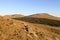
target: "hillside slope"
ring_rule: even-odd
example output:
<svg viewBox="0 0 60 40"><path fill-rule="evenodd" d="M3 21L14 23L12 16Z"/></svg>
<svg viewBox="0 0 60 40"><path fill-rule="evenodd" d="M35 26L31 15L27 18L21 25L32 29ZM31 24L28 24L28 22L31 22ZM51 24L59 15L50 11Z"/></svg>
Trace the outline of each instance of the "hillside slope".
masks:
<svg viewBox="0 0 60 40"><path fill-rule="evenodd" d="M27 17L38 18L46 18L56 20L60 20L60 18L55 16L53 16L47 13L37 13L39 14L34 14Z"/></svg>
<svg viewBox="0 0 60 40"><path fill-rule="evenodd" d="M54 27L47 25L41 24L37 24L26 22L19 20L20 21L12 19L5 17L0 16L0 40L60 40L60 27Z"/></svg>
<svg viewBox="0 0 60 40"><path fill-rule="evenodd" d="M0 17L0 40L21 40L20 37L22 34L23 36L22 35L23 39L22 40L26 39L24 37L24 36L26 32L23 30L24 26L24 24L20 21L14 20L4 17ZM20 34L20 32L21 32L21 33Z"/></svg>

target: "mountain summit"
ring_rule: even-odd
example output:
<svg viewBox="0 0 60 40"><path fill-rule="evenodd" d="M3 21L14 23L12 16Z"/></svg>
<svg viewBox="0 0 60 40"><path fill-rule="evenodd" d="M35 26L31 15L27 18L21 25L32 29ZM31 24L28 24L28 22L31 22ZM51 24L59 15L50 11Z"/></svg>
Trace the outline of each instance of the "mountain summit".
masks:
<svg viewBox="0 0 60 40"><path fill-rule="evenodd" d="M37 13L39 14L34 14L29 16L29 17L40 18L46 18L56 20L60 20L60 18L53 16L47 13Z"/></svg>

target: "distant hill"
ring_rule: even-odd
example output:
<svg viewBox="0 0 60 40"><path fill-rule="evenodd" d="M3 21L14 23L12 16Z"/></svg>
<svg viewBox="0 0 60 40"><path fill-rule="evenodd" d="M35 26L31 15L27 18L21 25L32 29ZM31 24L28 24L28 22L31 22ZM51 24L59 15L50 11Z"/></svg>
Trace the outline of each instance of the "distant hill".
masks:
<svg viewBox="0 0 60 40"><path fill-rule="evenodd" d="M53 16L47 13L37 13L39 14L34 14L27 17L39 18L44 18L56 20L60 20L60 18L55 16Z"/></svg>
<svg viewBox="0 0 60 40"><path fill-rule="evenodd" d="M15 18L24 17L24 15L19 14L15 14L13 15L6 15L3 17Z"/></svg>

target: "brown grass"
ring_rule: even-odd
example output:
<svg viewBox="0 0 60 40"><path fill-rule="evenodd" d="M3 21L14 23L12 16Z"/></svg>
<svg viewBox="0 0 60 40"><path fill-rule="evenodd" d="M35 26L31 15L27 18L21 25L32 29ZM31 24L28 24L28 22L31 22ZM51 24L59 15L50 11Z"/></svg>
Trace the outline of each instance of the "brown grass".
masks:
<svg viewBox="0 0 60 40"><path fill-rule="evenodd" d="M9 18L0 16L0 40L60 40L60 26L58 27L52 26L54 27L47 25L42 24L38 24L27 22L26 22L19 20L20 21Z"/></svg>

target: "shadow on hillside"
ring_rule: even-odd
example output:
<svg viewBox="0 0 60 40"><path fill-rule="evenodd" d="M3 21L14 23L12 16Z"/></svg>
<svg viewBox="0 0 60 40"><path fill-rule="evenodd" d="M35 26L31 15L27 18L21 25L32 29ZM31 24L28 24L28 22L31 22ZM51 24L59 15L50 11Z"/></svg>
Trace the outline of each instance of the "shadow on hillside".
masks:
<svg viewBox="0 0 60 40"><path fill-rule="evenodd" d="M45 18L35 18L27 17L24 17L20 18L14 18L12 19L20 20L32 23L43 24L53 26L60 26L60 21L56 20L53 20Z"/></svg>

